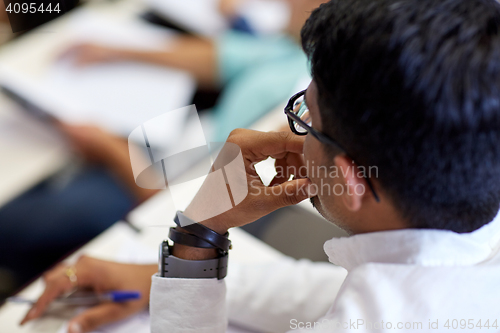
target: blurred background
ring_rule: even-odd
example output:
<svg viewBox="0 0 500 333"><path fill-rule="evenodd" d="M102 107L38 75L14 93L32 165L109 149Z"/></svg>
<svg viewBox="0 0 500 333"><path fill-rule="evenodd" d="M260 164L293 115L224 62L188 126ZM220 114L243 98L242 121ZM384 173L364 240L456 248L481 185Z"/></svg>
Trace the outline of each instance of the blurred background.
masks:
<svg viewBox="0 0 500 333"><path fill-rule="evenodd" d="M306 88L310 81L307 60L300 47L300 29L312 10L324 1L318 0L90 0L80 2L65 14L49 22L25 31L13 33L4 7L0 10L0 302L40 275L44 271L101 233L115 222L126 218L131 210L158 192L137 187L131 170L127 137L137 127L148 120L171 110L192 104L197 108L207 141L224 141L232 129L242 127L266 130L289 130L283 108L290 96ZM307 202L295 207L282 209L249 226L246 230L287 255L319 261L326 260L321 244L335 235L343 235L340 230L324 221ZM172 124L189 136L189 127L184 124Z"/></svg>

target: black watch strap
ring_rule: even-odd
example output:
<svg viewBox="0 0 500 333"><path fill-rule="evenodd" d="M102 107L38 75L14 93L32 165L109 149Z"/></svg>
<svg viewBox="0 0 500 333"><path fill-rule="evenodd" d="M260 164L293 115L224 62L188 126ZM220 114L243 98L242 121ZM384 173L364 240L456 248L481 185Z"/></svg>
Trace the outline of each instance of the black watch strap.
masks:
<svg viewBox="0 0 500 333"><path fill-rule="evenodd" d="M227 275L228 259L228 254L226 253L222 256L218 258L205 260L189 260L181 259L171 255L171 248L167 241L164 241L160 246L160 251L159 274L161 277L174 278L213 278L222 279Z"/></svg>
<svg viewBox="0 0 500 333"><path fill-rule="evenodd" d="M171 226L169 233L169 239L173 241L175 243L188 246L199 248L215 248L212 244L205 241L193 235L183 232L176 230L176 228L172 227Z"/></svg>
<svg viewBox="0 0 500 333"><path fill-rule="evenodd" d="M211 244L215 247L227 253L231 247L231 242L228 238L229 233L222 235L201 224L196 222L185 216L182 212L178 211L174 218L174 222L188 232L207 242Z"/></svg>

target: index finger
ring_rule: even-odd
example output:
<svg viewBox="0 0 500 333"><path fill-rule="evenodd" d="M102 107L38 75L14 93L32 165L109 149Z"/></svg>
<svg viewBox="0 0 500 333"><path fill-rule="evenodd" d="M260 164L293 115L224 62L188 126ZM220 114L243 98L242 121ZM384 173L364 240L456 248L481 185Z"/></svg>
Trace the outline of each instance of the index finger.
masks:
<svg viewBox="0 0 500 333"><path fill-rule="evenodd" d="M302 154L305 137L298 136L290 132L262 132L250 130L237 130L232 133L228 139L229 142L232 142L238 145L242 151L243 155L252 162L260 161L271 157L277 159L285 157L287 153L291 153Z"/></svg>
<svg viewBox="0 0 500 333"><path fill-rule="evenodd" d="M33 306L28 312L19 325L22 325L29 321L37 318L41 316L47 308L52 301L58 297L66 292L71 290L73 287L70 281L65 276L61 275L60 279L55 279L47 282L46 288L35 304Z"/></svg>

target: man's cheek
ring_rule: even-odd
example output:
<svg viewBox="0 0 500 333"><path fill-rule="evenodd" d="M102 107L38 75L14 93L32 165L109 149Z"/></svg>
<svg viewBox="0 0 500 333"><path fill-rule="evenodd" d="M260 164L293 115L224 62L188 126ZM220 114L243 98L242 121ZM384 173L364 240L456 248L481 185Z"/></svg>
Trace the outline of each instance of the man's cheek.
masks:
<svg viewBox="0 0 500 333"><path fill-rule="evenodd" d="M304 160L307 171L307 177L312 180L311 178L312 174L311 169L314 164L314 151L310 146L310 138L306 136L306 139L304 143L303 150Z"/></svg>

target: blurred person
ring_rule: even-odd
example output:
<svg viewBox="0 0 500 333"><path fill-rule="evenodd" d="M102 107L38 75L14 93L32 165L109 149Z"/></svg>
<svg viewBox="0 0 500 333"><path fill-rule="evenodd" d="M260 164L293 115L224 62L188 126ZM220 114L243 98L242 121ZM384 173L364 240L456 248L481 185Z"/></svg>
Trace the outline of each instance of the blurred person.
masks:
<svg viewBox="0 0 500 333"><path fill-rule="evenodd" d="M302 30L302 45L311 60L313 79L307 90L292 96L286 110L292 133L264 133L241 129L233 131L227 141L240 146L245 161L249 194L242 202L224 213L205 220L195 218L206 208L198 195L179 217L192 220L226 238L227 229L247 224L280 207L296 204L308 197L325 218L347 230L352 236L326 241L324 248L331 262L345 268L333 266L322 272L316 270L316 265L294 261L242 268L244 273L231 274L225 279L188 277L186 270L171 277L152 276L150 307L152 332L224 332L228 318L251 328L267 331L325 332L370 331L435 331L493 329L497 330L500 233L500 103L499 99L500 5L494 0L348 0L332 0L314 11ZM195 265L206 260L219 260L226 254L214 248L199 248L175 242L169 255ZM50 283L26 320L39 317L52 299L71 288L65 276L58 272L58 283ZM268 187L262 184L252 165L270 156L287 172L278 174ZM69 331L89 331L108 319L125 315L124 307L106 316L102 307L100 319L73 321ZM201 241L199 229L188 224L183 227L184 232ZM332 299L327 310L318 316L317 310L326 298ZM82 275L82 286L98 286L94 279ZM336 177L321 171L319 167L341 171ZM134 283L146 287L146 277L138 277ZM377 175L370 175L365 172L371 166L377 167ZM147 275L155 268L135 266ZM106 281L126 278L115 275L102 277ZM332 194L328 189L337 188L343 191Z"/></svg>
<svg viewBox="0 0 500 333"><path fill-rule="evenodd" d="M0 256L0 266L13 272L19 286L42 272L62 257L95 237L114 223L123 218L132 208L157 192L136 187L130 164L127 141L93 126L81 125L71 125L60 123L55 126L67 139L77 154L84 159L83 165L67 174L59 173L8 203L0 209L0 251L10 254Z"/></svg>
<svg viewBox="0 0 500 333"><path fill-rule="evenodd" d="M76 66L86 66L96 63L118 61L137 61L178 68L189 72L196 80L200 87L211 90L224 88L213 110L212 122L214 135L213 140L222 142L233 128L249 126L267 112L285 100L302 78L308 77L307 60L298 43L298 37L300 29L311 10L324 1L308 0L306 1L289 1L293 4L291 19L286 29L286 35L256 36L241 32L229 31L214 40L184 35L178 36L166 51L144 51L129 49L119 49L97 44L85 44L75 45L65 52L63 56L73 58Z"/></svg>

